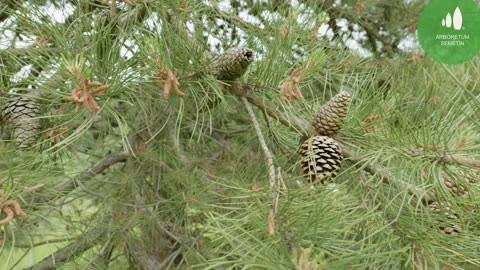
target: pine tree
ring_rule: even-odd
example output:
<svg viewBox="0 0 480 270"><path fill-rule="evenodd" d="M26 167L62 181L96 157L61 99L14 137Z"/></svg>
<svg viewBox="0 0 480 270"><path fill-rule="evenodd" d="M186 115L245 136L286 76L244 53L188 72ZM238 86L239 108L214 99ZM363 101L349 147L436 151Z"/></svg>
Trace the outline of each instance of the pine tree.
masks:
<svg viewBox="0 0 480 270"><path fill-rule="evenodd" d="M479 268L480 222L479 210L480 144L479 64L475 61L451 67L400 49L403 38L414 35L416 17L425 5L425 1L301 1L295 6L286 1L146 1L142 0L18 1L8 0L0 2L0 104L3 109L1 128L12 137L0 141L0 268L10 269L475 269ZM317 170L305 181L305 169L326 161L314 155L326 148L333 166L329 176ZM319 130L333 130L317 118L322 107L335 131L319 134ZM343 98L340 115L329 103L339 95ZM22 136L25 122L33 124L34 136ZM315 185L307 180L333 181L335 185ZM20 117L11 115L19 108L30 110ZM349 48L357 35L361 50ZM302 148L306 138L318 143ZM351 94L349 103L343 93Z"/></svg>

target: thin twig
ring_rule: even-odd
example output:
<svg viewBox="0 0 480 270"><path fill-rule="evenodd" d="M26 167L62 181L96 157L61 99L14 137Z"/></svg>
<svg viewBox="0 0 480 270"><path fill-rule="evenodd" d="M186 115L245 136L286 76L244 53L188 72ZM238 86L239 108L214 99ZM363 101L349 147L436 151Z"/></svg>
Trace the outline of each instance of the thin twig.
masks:
<svg viewBox="0 0 480 270"><path fill-rule="evenodd" d="M111 3L112 1L111 5L110 10L110 17L114 17L116 14L116 0L112 0Z"/></svg>
<svg viewBox="0 0 480 270"><path fill-rule="evenodd" d="M248 92L245 96L250 103L266 113L271 117L275 119L284 125L290 128L296 132L309 137L317 134L313 126L308 122L303 119L294 116L286 115L276 109L273 105L266 102L262 101L255 96ZM247 89L250 87L244 87Z"/></svg>
<svg viewBox="0 0 480 270"><path fill-rule="evenodd" d="M367 162L360 157L358 157L349 149L344 145L340 143L341 149L342 154L344 158L348 158L350 160L354 162L356 167L365 171L372 175L380 176L384 184L395 185L401 189L406 190L411 195L413 195L425 202L429 202L431 199L429 195L426 191L420 189L408 183L394 178L380 171L376 165Z"/></svg>
<svg viewBox="0 0 480 270"><path fill-rule="evenodd" d="M32 249L30 246L29 249L28 247L20 257L19 255L19 257L15 263L9 268L9 270L13 270L17 268L15 267L22 262L22 261L27 255L31 250Z"/></svg>
<svg viewBox="0 0 480 270"><path fill-rule="evenodd" d="M137 266L142 266L138 269L150 270L153 270L160 269L159 266L161 263L156 257L147 253L146 249L141 245L140 241L137 240L132 238L133 239L129 239L128 244L128 248L129 252L134 258L139 265Z"/></svg>
<svg viewBox="0 0 480 270"><path fill-rule="evenodd" d="M284 191L288 191L288 190L284 181L281 170L281 167L277 167L277 178L281 186L281 187Z"/></svg>
<svg viewBox="0 0 480 270"><path fill-rule="evenodd" d="M93 178L107 169L114 164L125 161L130 154L128 151L123 151L109 155L102 159L98 161L92 166L81 173L73 177L73 179L66 182L60 187L57 189L57 193L54 195L49 195L45 197L35 197L33 200L34 203L38 203L47 202L57 198L59 193L69 193L77 188L77 182L85 182Z"/></svg>
<svg viewBox="0 0 480 270"><path fill-rule="evenodd" d="M15 247L18 248L31 248L43 245L48 244L58 243L67 241L72 240L72 237L70 236L62 238L40 241L35 243L27 244L15 244Z"/></svg>
<svg viewBox="0 0 480 270"><path fill-rule="evenodd" d="M171 232L157 219L155 219L157 226L157 230L161 231L171 238L173 240L182 245L182 241L176 235ZM145 212L150 216L155 218L156 214L146 206L144 199L140 194L137 194L136 197L137 205L140 209L140 210Z"/></svg>
<svg viewBox="0 0 480 270"><path fill-rule="evenodd" d="M419 150L415 149L412 151L408 151L414 156L418 156L422 157L423 156L434 161L438 161L442 162L446 164L454 164L458 163L460 164L478 168L480 168L480 160L469 158L464 157L462 156L445 153L437 153L434 155L424 156L422 152Z"/></svg>
<svg viewBox="0 0 480 270"><path fill-rule="evenodd" d="M273 160L273 155L269 149L266 143L259 124L254 113L250 103L248 102L247 98L242 96L241 99L244 104L253 123L255 129L262 149L267 159L269 170L269 183L270 189L271 207L271 211L269 217L269 233L272 235L274 232L274 227L275 229L274 223L276 212L276 203L277 194L276 185L275 168Z"/></svg>
<svg viewBox="0 0 480 270"><path fill-rule="evenodd" d="M112 246L111 242L112 240L112 236L109 236L106 242L99 251L94 257L94 258L89 261L89 263L83 267L83 270L91 269L91 266L95 264L96 261L102 260L102 259L109 250L111 250ZM106 266L108 266L107 264Z"/></svg>
<svg viewBox="0 0 480 270"><path fill-rule="evenodd" d="M178 139L176 131L178 130L172 121L166 120L166 124L168 128L168 133L169 138L174 146L174 149L177 155L179 160L185 167L187 165L191 162L185 153L183 145L181 145L179 140ZM174 116L171 118L176 118L178 117L174 111L169 107L168 106L167 111L169 115Z"/></svg>
<svg viewBox="0 0 480 270"><path fill-rule="evenodd" d="M265 155L267 157L267 161L269 166L269 180L270 188L272 189L275 185L275 169L273 161L273 155L269 149L266 143L258 122L252 108L250 104L245 97L242 97L241 99L246 107L248 112L250 116L257 134L260 144Z"/></svg>
<svg viewBox="0 0 480 270"><path fill-rule="evenodd" d="M480 160L473 159L467 158L461 156L445 154L441 157L441 161L442 161L447 164L461 163L459 164L461 164L470 166L480 168Z"/></svg>
<svg viewBox="0 0 480 270"><path fill-rule="evenodd" d="M121 27L130 23L138 22L142 20L146 17L147 13L147 5L136 5L139 7L136 7L121 15L121 16L117 23L117 26Z"/></svg>
<svg viewBox="0 0 480 270"><path fill-rule="evenodd" d="M204 9L208 10L207 12L218 19L222 20L226 22L233 22L235 26L242 28L245 32L249 30L254 29L258 31L262 30L262 29L254 24L252 24L243 20L243 19L238 16L230 14L224 12L219 8L214 6L210 6L206 4L203 4L202 9L204 8Z"/></svg>
<svg viewBox="0 0 480 270"><path fill-rule="evenodd" d="M78 257L78 256L97 245L103 238L105 231L106 230L102 228L94 227L84 234L79 236L75 241L53 253L35 265L24 269L27 270L44 270L57 269L63 264Z"/></svg>

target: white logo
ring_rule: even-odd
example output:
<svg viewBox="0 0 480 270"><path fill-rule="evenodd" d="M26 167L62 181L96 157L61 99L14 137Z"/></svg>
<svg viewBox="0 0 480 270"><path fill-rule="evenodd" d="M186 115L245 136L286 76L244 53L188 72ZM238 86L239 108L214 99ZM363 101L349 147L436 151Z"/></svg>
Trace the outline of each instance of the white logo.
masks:
<svg viewBox="0 0 480 270"><path fill-rule="evenodd" d="M455 30L460 30L462 26L462 15L460 10L458 6L457 6L454 12L453 17L453 26ZM452 17L449 12L447 14L445 19L442 19L442 26L449 28L452 26Z"/></svg>

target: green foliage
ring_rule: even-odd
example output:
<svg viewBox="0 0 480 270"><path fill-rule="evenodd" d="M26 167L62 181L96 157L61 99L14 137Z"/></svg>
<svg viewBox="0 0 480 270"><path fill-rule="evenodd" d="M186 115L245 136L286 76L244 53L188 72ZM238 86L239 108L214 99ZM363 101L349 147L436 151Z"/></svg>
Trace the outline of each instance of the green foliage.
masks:
<svg viewBox="0 0 480 270"><path fill-rule="evenodd" d="M389 50L376 49L378 39L364 42L376 57L364 58L346 47L342 32L336 29L333 41L315 33L322 22L333 26L336 18L346 18L368 31L381 26L391 31L393 41L401 39L413 17L387 12L398 6L413 12L417 12L424 3L364 1L365 9L358 14L354 11L355 1L345 1L346 7L305 0L297 8L278 1L232 1L233 12L226 12L214 1L145 1L120 2L112 15L109 3L83 0L64 2L71 11L65 22L58 22L43 8L49 1L26 1L16 6L0 7L3 34L10 30L14 37L11 43L0 51L1 104L9 93L34 94L41 105L42 132L36 145L27 151L20 151L7 139L0 143L0 207L4 207L2 197L18 202L29 217L15 216L11 222L0 226L0 269L22 269L43 263L59 269L297 269L305 270L324 269L475 269L480 266L479 168L445 158L452 156L480 161L480 89L477 82L480 69L478 61L455 66L440 65L425 56L422 63L414 63L392 43L384 44ZM335 185L321 186L307 183L300 172L297 150L305 134L294 125L287 127L282 119L303 119L307 125L330 98L342 90L352 93L352 101L344 128L336 139L354 154L345 159ZM257 102L255 113L278 174L274 189L269 184L269 166L248 112L229 83L205 75L205 68L222 52L238 45L254 50L255 60L239 81ZM75 87L82 89L86 80L110 86L94 97L101 109L89 111L83 103L65 100ZM305 99L293 98L288 104L280 90L298 67L301 71L299 86ZM184 98L172 91L166 100L164 94L167 77L160 76L168 70L177 78ZM433 201L447 206L458 217L452 220L429 209ZM469 189L467 194L457 197L446 184L446 180ZM457 223L463 232L453 235L446 234L442 228ZM23 78L13 79L25 65L32 65L31 72ZM246 21L239 14L248 10L259 22ZM269 232L269 216L275 206L274 233ZM301 254L307 251L310 269L300 263ZM389 17L377 25L372 22L382 16ZM9 19L2 19L6 9Z"/></svg>

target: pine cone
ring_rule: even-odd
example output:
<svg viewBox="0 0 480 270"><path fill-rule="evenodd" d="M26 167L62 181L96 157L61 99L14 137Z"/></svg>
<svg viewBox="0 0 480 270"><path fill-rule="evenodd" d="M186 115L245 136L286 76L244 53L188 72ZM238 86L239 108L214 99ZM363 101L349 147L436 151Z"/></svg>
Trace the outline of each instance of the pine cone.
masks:
<svg viewBox="0 0 480 270"><path fill-rule="evenodd" d="M211 63L207 68L207 74L210 74L216 77L217 79L231 81L236 79L242 76L246 71L248 67L253 60L253 50L246 48L231 48L226 51L220 56Z"/></svg>
<svg viewBox="0 0 480 270"><path fill-rule="evenodd" d="M301 166L305 176L311 183L317 181L324 184L336 176L340 168L340 163L344 157L341 154L339 146L336 141L331 138L324 136L313 136L304 142L299 150Z"/></svg>
<svg viewBox="0 0 480 270"><path fill-rule="evenodd" d="M467 194L468 194L468 187L470 184L474 184L476 179L480 179L480 177L473 172L471 171L465 171L461 170L456 172L458 177L452 178L452 176L444 176L442 177L445 185L450 191L454 196L461 196Z"/></svg>
<svg viewBox="0 0 480 270"><path fill-rule="evenodd" d="M348 92L341 92L335 96L328 102L323 106L317 115L312 124L315 128L319 135L327 136L331 136L335 134L342 128L345 118L347 114L351 96Z"/></svg>
<svg viewBox="0 0 480 270"><path fill-rule="evenodd" d="M10 96L2 110L2 117L4 122L11 131L18 148L27 148L31 146L36 142L40 128L39 116L40 112L38 104L33 98L26 96Z"/></svg>
<svg viewBox="0 0 480 270"><path fill-rule="evenodd" d="M470 184L475 184L476 182L480 180L480 172L476 171L462 171L464 170L458 172L462 176L464 176L466 181Z"/></svg>
<svg viewBox="0 0 480 270"><path fill-rule="evenodd" d="M458 217L447 204L443 203L432 202L428 206L429 210L435 213L435 218L434 223L438 224L438 228L442 230L447 234L457 234L461 233L461 228L458 224Z"/></svg>
<svg viewBox="0 0 480 270"><path fill-rule="evenodd" d="M447 177L443 177L444 184L446 185L446 186L454 196L460 196L464 195L468 193L468 190L464 185L458 184L454 182L448 178Z"/></svg>

